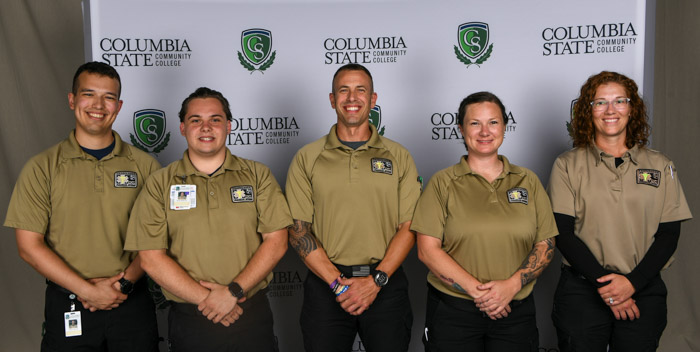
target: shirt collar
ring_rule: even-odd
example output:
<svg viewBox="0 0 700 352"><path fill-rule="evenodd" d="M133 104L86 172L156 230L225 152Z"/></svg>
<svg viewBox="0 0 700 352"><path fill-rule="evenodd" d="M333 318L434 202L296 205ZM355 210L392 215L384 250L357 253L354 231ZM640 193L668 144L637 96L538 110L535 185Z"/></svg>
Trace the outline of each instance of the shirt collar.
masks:
<svg viewBox="0 0 700 352"><path fill-rule="evenodd" d="M523 172L522 168L516 165L511 164L507 158L502 155L498 155L498 159L503 162L503 170L502 175L497 178L501 178L503 175L512 174L519 174ZM455 176L460 176L470 174L476 174L471 169L467 161L467 156L462 156L459 163L455 166L454 170Z"/></svg>
<svg viewBox="0 0 700 352"><path fill-rule="evenodd" d="M75 129L73 129L69 135L66 148L62 151L64 157L69 159L73 158L94 159L95 158L83 151L75 136ZM115 140L115 145L113 151L102 159L100 160L106 160L116 156L122 156L131 157L130 153L124 142L121 139L119 135L116 131L112 130L112 133Z"/></svg>
<svg viewBox="0 0 700 352"><path fill-rule="evenodd" d="M192 163L190 159L188 154L188 150L185 150L181 161L178 166L176 172L176 176L187 176L196 175L200 176L209 177L209 175L201 172L196 169ZM225 172L225 170L242 170L242 164L239 159L239 158L233 155L227 147L226 149L225 160L221 167L210 177L214 177Z"/></svg>
<svg viewBox="0 0 700 352"><path fill-rule="evenodd" d="M349 150L353 149L341 143L337 136L337 124L334 124L331 128L327 136L325 146L324 144L324 149L334 149L339 148ZM369 125L371 132L370 139L362 146L357 149L358 150L368 149L369 147L381 149L385 147L380 138L377 131L375 126L370 123Z"/></svg>
<svg viewBox="0 0 700 352"><path fill-rule="evenodd" d="M605 157L613 158L613 156L603 151L594 144L596 143L590 143L588 150L593 157L595 161L595 165L598 166L602 162ZM636 145L627 151L622 155L623 160L629 159L633 163L636 165L638 164L639 147L640 146Z"/></svg>

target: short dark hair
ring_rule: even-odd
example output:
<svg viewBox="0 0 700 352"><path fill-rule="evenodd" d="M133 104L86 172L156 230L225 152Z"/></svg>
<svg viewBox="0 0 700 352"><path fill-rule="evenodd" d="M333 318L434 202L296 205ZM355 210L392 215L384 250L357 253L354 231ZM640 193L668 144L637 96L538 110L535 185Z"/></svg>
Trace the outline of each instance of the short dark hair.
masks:
<svg viewBox="0 0 700 352"><path fill-rule="evenodd" d="M373 93L373 78L369 70L364 66L360 64L355 63L351 63L342 66L336 71L333 77L332 83L332 87L331 92L335 93L334 89L335 87L335 81L340 72L345 71L361 71L368 75L370 79L371 86L370 88Z"/></svg>
<svg viewBox="0 0 700 352"><path fill-rule="evenodd" d="M78 85L78 79L80 75L84 72L105 76L111 78L116 79L119 84L118 95L119 99L121 92L121 82L120 77L118 73L115 68L105 63L93 61L85 63L78 67L75 73L72 84L72 90L71 90L74 95L77 95Z"/></svg>
<svg viewBox="0 0 700 352"><path fill-rule="evenodd" d="M198 88L186 98L183 102L180 110L178 114L179 116L180 122L184 122L185 116L186 115L189 103L194 99L202 98L212 98L216 99L221 103L226 116L227 120L232 121L232 114L230 110L230 106L228 100L218 91L205 87Z"/></svg>
<svg viewBox="0 0 700 352"><path fill-rule="evenodd" d="M602 71L600 73L590 76L581 88L578 99L573 108L572 133L574 147L583 147L594 144L595 128L593 122L591 101L593 101L598 88L602 85L610 83L616 83L622 86L630 99L630 114L626 129L626 135L625 146L630 149L636 145L643 147L648 144L648 138L650 134L650 126L648 122L647 110L643 100L638 93L638 87L634 80L620 73L608 71Z"/></svg>
<svg viewBox="0 0 700 352"><path fill-rule="evenodd" d="M508 119L505 107L499 98L495 94L485 91L484 91L471 94L462 100L459 106L458 113L458 123L461 127L463 124L467 108L469 105L478 103L489 102L496 104L500 108L504 124L507 125Z"/></svg>

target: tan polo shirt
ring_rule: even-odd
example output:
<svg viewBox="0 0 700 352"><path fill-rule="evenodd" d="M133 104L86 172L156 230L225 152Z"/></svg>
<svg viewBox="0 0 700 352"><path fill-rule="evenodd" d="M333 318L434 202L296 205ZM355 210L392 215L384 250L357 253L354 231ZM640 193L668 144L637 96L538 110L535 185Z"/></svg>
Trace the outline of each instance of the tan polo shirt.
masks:
<svg viewBox="0 0 700 352"><path fill-rule="evenodd" d="M582 240L605 269L624 274L630 273L639 263L653 242L659 223L686 220L692 217L679 181L676 168L666 156L656 151L635 146L623 155L623 163L616 169L614 157L603 152L595 146L572 149L560 155L554 163L548 188L554 212L575 217L574 234Z"/></svg>
<svg viewBox="0 0 700 352"><path fill-rule="evenodd" d="M492 184L471 170L464 156L457 164L437 172L431 179L418 202L412 223L411 230L442 240L442 249L469 273L482 283L509 278L518 270L536 243L558 235L558 233L547 194L536 175L528 169L510 164L506 157L498 156L504 165L504 170ZM441 292L461 298L474 299L468 295L455 289L430 272L427 281ZM534 280L525 286L513 298L519 300L529 296L535 284Z"/></svg>
<svg viewBox="0 0 700 352"><path fill-rule="evenodd" d="M312 223L312 230L333 263L345 265L373 264L381 260L400 223L411 220L416 202L420 194L420 184L414 161L406 149L397 143L378 135L375 127L370 125L372 135L368 142L356 150L342 144L337 137L335 124L329 134L299 150L292 162L287 175L286 194L293 218Z"/></svg>
<svg viewBox="0 0 700 352"><path fill-rule="evenodd" d="M158 249L167 249L167 253L195 280L202 280L228 285L244 268L262 242L261 234L273 232L293 224L281 189L268 168L261 163L233 156L227 149L226 158L221 168L211 176L197 171L191 162L186 151L181 159L154 173L137 199L129 226L124 249L132 251ZM171 209L171 187L181 185L196 185L196 204L194 208L177 210ZM250 298L271 281L273 274L269 272L268 276L245 294ZM186 302L167 291L163 290L167 299L179 302Z"/></svg>
<svg viewBox="0 0 700 352"><path fill-rule="evenodd" d="M133 204L147 177L161 167L156 160L146 153L122 141L118 133L114 132L115 146L112 152L100 160L84 152L76 140L73 131L67 139L31 158L20 173L9 204L5 226L44 234L47 245L76 272L84 278L109 277L121 272L130 264L130 253L122 251L130 212Z"/></svg>

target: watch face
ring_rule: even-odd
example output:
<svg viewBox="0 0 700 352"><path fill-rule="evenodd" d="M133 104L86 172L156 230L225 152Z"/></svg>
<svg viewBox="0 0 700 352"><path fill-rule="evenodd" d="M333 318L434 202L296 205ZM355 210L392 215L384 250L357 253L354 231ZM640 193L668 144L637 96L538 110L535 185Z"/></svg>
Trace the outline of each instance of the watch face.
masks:
<svg viewBox="0 0 700 352"><path fill-rule="evenodd" d="M385 286L388 282L388 275L385 273L381 271L377 271L374 278L375 283L380 287L381 287Z"/></svg>

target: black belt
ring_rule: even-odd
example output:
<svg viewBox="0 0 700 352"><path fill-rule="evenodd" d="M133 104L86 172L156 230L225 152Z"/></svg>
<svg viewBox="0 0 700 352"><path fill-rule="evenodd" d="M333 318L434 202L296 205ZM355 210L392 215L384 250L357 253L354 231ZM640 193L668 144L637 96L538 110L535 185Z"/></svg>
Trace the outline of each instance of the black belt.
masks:
<svg viewBox="0 0 700 352"><path fill-rule="evenodd" d="M178 312L190 315L197 315L202 316L201 312L196 304L186 303L171 301L170 309ZM244 311L250 306L263 299L267 294L269 290L267 286L257 292L252 297L248 298L243 302L238 304Z"/></svg>
<svg viewBox="0 0 700 352"><path fill-rule="evenodd" d="M74 294L74 293L67 289L50 280L46 279L46 283L47 285L52 287L60 292L67 294ZM143 276L143 277L135 282L133 287L134 289L135 290L131 293L136 292L136 291L146 287L146 284L147 280L144 280L145 276Z"/></svg>
<svg viewBox="0 0 700 352"><path fill-rule="evenodd" d="M354 277L364 277L376 274L376 269L380 262L370 265L364 264L366 265L355 265L347 266L333 263L343 275L349 278Z"/></svg>
<svg viewBox="0 0 700 352"><path fill-rule="evenodd" d="M445 293L435 288L432 284L428 283L429 291L433 293L439 297L443 301L449 305L453 307L458 308L467 309L475 307L474 301L470 299L453 296ZM512 300L509 304L512 309L520 305L527 300L532 298L532 291L527 297L521 300Z"/></svg>

